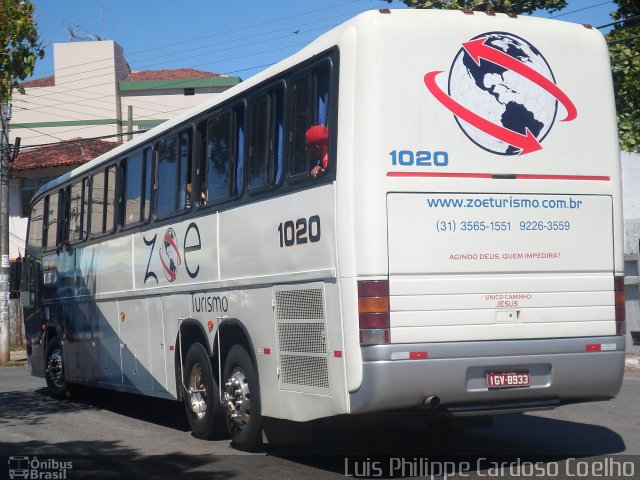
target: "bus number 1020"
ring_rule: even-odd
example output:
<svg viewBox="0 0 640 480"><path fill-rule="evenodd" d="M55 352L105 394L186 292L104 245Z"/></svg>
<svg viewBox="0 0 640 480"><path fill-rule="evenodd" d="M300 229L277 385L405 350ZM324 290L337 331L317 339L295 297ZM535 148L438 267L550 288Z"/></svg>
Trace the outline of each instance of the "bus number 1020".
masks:
<svg viewBox="0 0 640 480"><path fill-rule="evenodd" d="M391 157L391 162L393 166L418 166L431 167L429 166L443 167L448 165L448 153L444 151L437 151L433 152L429 151L418 151L404 150L398 151L394 150L389 153Z"/></svg>
<svg viewBox="0 0 640 480"><path fill-rule="evenodd" d="M320 241L321 237L320 217L317 214L308 218L300 218L294 221L289 220L278 225L280 247L287 247L309 243L315 243Z"/></svg>

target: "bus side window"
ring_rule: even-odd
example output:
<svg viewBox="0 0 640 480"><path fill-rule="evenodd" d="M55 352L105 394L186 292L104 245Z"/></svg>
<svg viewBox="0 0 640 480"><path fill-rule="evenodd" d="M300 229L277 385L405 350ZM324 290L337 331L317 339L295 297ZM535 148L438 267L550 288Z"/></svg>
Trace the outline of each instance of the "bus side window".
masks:
<svg viewBox="0 0 640 480"><path fill-rule="evenodd" d="M91 219L90 223L91 227L91 233L94 235L102 234L103 230L104 213L105 209L105 172L100 172L92 175L91 198Z"/></svg>
<svg viewBox="0 0 640 480"><path fill-rule="evenodd" d="M141 152L126 160L124 171L125 175L124 196L124 225L127 226L138 224L142 221L143 193L143 181L144 177L143 173L144 163L143 153Z"/></svg>
<svg viewBox="0 0 640 480"><path fill-rule="evenodd" d="M251 102L249 109L250 122L249 129L248 186L250 190L277 185L281 176L282 154L282 94L281 89L276 89L258 97Z"/></svg>
<svg viewBox="0 0 640 480"><path fill-rule="evenodd" d="M45 244L46 249L51 249L57 247L58 221L58 192L47 196L46 208L47 216L45 226L46 233L45 236L46 243Z"/></svg>
<svg viewBox="0 0 640 480"><path fill-rule="evenodd" d="M326 138L330 138L329 128L331 123L329 106L331 92L331 69L329 63L323 63L318 67L311 69L293 80L291 84L291 108L289 141L291 142L289 176L305 178L311 173L317 174L320 166L321 173L329 166L328 161L331 152L319 154L317 146L308 144L307 133L310 128L322 126L327 133Z"/></svg>
<svg viewBox="0 0 640 480"><path fill-rule="evenodd" d="M151 212L151 200L153 188L153 178L152 171L153 163L152 159L153 157L151 148L147 148L143 151L144 161L144 177L143 181L145 196L144 194L143 211L143 221L149 221Z"/></svg>
<svg viewBox="0 0 640 480"><path fill-rule="evenodd" d="M166 216L186 208L190 205L187 201L187 186L191 181L190 175L191 151L191 131L186 131L177 135L161 140L157 145L157 162L156 177L157 181L156 214L161 217Z"/></svg>
<svg viewBox="0 0 640 480"><path fill-rule="evenodd" d="M205 176L205 200L208 204L223 201L231 197L232 168L233 122L233 114L231 110L212 117L207 123L206 153Z"/></svg>
<svg viewBox="0 0 640 480"><path fill-rule="evenodd" d="M113 230L115 218L115 206L116 184L116 165L110 167L106 169L107 174L106 197L106 203L104 227L104 233L109 232Z"/></svg>
<svg viewBox="0 0 640 480"><path fill-rule="evenodd" d="M235 127L235 150L236 172L236 181L235 190L232 194L232 196L239 196L243 193L244 177L245 151L245 135L244 112L244 107L240 106L234 109Z"/></svg>
<svg viewBox="0 0 640 480"><path fill-rule="evenodd" d="M69 225L68 236L71 243L79 242L85 239L87 214L86 207L86 200L84 197L86 190L86 179L84 179L72 185L69 189Z"/></svg>
<svg viewBox="0 0 640 480"><path fill-rule="evenodd" d="M103 233L112 231L114 226L115 204L116 168L114 164L103 171L92 176L91 198L91 220L90 225L92 235L99 235Z"/></svg>
<svg viewBox="0 0 640 480"><path fill-rule="evenodd" d="M306 142L305 135L307 130L312 124L312 117L310 97L311 95L311 75L308 71L304 76L298 78L292 81L291 90L290 140L292 147L290 150L291 160L289 170L289 175L293 177L308 173L310 169L306 151Z"/></svg>
<svg viewBox="0 0 640 480"><path fill-rule="evenodd" d="M40 250L43 245L43 224L45 208L45 199L40 199L31 209L29 218L28 235L28 240L27 242L28 246L36 250Z"/></svg>

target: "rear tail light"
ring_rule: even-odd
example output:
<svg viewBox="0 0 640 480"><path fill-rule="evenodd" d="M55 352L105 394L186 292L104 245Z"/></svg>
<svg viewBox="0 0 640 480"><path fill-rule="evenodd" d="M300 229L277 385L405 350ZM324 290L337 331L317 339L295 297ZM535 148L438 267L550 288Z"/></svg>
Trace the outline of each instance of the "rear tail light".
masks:
<svg viewBox="0 0 640 480"><path fill-rule="evenodd" d="M360 338L360 345L367 345L390 344L389 284L387 280L375 280L373 281L358 281L358 303Z"/></svg>
<svg viewBox="0 0 640 480"><path fill-rule="evenodd" d="M616 335L625 335L626 331L626 326L625 297L624 276L615 276L614 280L615 308Z"/></svg>

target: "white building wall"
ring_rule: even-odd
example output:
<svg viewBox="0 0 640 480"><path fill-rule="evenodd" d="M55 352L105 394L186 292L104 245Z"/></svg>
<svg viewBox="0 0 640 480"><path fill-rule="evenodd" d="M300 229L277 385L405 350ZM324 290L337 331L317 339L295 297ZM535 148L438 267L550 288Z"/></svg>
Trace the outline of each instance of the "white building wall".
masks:
<svg viewBox="0 0 640 480"><path fill-rule="evenodd" d="M623 209L625 233L625 284L627 331L640 331L640 280L639 265L640 257L639 253L640 231L640 154L626 152L622 152L621 157L623 200ZM627 334L627 348L631 350L632 340L631 335Z"/></svg>

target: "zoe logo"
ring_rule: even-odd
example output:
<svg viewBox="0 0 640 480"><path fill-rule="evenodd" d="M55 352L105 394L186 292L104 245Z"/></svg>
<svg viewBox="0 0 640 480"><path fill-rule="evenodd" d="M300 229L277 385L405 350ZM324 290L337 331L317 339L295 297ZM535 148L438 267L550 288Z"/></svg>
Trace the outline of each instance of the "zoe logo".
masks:
<svg viewBox="0 0 640 480"><path fill-rule="evenodd" d="M200 232L197 223L193 222L187 227L184 237L184 241L182 245L182 255L179 246L178 236L173 228L169 227L163 235L161 245L156 251L157 233L150 238L142 237L146 246L150 247L144 281L145 285L151 279L155 280L157 285L159 282L158 276L152 267L153 254L157 251L163 275L170 284L178 279L179 268L183 263L188 276L195 279L198 275L200 270L200 265L189 265L187 255L191 252L198 251L202 248Z"/></svg>

